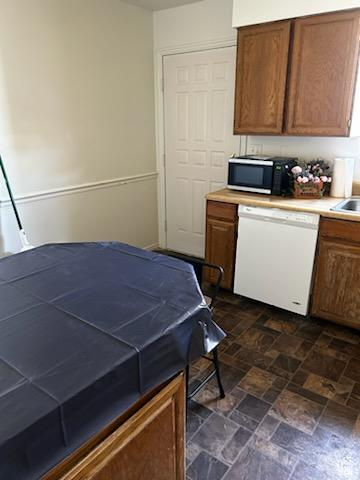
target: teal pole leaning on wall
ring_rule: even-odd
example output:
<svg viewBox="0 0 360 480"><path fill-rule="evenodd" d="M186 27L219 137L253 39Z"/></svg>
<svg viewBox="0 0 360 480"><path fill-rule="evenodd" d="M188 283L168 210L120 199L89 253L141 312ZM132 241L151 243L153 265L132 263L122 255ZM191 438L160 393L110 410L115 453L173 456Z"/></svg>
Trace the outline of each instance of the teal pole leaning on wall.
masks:
<svg viewBox="0 0 360 480"><path fill-rule="evenodd" d="M20 240L22 246L21 251L25 251L34 248L29 242L27 238L24 230L22 224L16 205L8 178L3 161L0 154L0 167L6 186L10 199L12 206L16 219L19 231Z"/></svg>

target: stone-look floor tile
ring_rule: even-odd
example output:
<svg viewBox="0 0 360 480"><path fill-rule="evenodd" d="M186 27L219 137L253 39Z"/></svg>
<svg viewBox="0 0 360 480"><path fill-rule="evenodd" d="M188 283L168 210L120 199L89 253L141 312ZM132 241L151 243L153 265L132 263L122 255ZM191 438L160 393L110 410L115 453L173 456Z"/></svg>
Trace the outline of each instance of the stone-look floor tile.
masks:
<svg viewBox="0 0 360 480"><path fill-rule="evenodd" d="M204 419L207 419L213 412L197 402L195 400L191 399L192 400L188 400L187 405L188 410Z"/></svg>
<svg viewBox="0 0 360 480"><path fill-rule="evenodd" d="M324 329L324 332L332 336L340 339L345 341L349 343L353 343L354 345L358 345L360 342L360 338L358 333L351 329L330 323L328 323Z"/></svg>
<svg viewBox="0 0 360 480"><path fill-rule="evenodd" d="M356 399L360 400L360 383L354 383L353 388L351 392L351 396Z"/></svg>
<svg viewBox="0 0 360 480"><path fill-rule="evenodd" d="M229 418L240 426L241 426L252 432L255 431L259 424L259 422L235 409L231 414Z"/></svg>
<svg viewBox="0 0 360 480"><path fill-rule="evenodd" d="M271 373L256 367L253 367L244 377L239 384L240 387L250 393L261 397L272 385L277 376Z"/></svg>
<svg viewBox="0 0 360 480"><path fill-rule="evenodd" d="M359 400L352 397L351 397L347 400L346 404L350 407L357 410L358 411L360 411L360 402Z"/></svg>
<svg viewBox="0 0 360 480"><path fill-rule="evenodd" d="M265 440L269 440L279 425L280 421L273 417L269 415L267 415L263 420L259 426L256 431L257 436L258 436L265 439Z"/></svg>
<svg viewBox="0 0 360 480"><path fill-rule="evenodd" d="M190 411L187 412L186 425L186 432L187 440L189 440L196 432L204 422L204 419L203 419L197 415Z"/></svg>
<svg viewBox="0 0 360 480"><path fill-rule="evenodd" d="M309 390L329 399L335 400L340 403L345 403L346 400L351 392L353 387L353 383L351 380L343 378L336 382L326 378L314 374L310 374L304 383L304 388Z"/></svg>
<svg viewBox="0 0 360 480"><path fill-rule="evenodd" d="M298 328L298 324L290 319L276 317L272 317L267 320L264 324L264 326L268 327L268 328L282 333L291 334L295 333Z"/></svg>
<svg viewBox="0 0 360 480"><path fill-rule="evenodd" d="M192 438L193 443L194 443L218 458L225 444L233 435L239 426L229 419L215 413L214 413L199 429Z"/></svg>
<svg viewBox="0 0 360 480"><path fill-rule="evenodd" d="M227 392L233 389L239 383L246 373L239 369L228 365L224 365L224 363L220 361L219 366L221 376L221 380L224 388ZM217 387L217 381L215 376L209 381L209 385L214 385L212 386Z"/></svg>
<svg viewBox="0 0 360 480"><path fill-rule="evenodd" d="M285 389L279 396L269 413L276 418L287 423L303 432L311 434L316 426L324 407L301 396Z"/></svg>
<svg viewBox="0 0 360 480"><path fill-rule="evenodd" d="M281 377L277 377L273 383L273 386L281 390L287 385L288 381L287 379Z"/></svg>
<svg viewBox="0 0 360 480"><path fill-rule="evenodd" d="M282 471L276 472L269 466L282 467L288 472L287 480L293 470L293 480L360 480L360 464L358 460L360 448L360 336L358 332L317 319L307 319L226 293L216 307L216 318L227 317L224 321L231 330L219 347L222 374L226 379L226 399L218 405L219 399L213 399L214 404L210 409L203 405L200 400L188 402L189 417L188 428L192 434L188 440L187 464L190 468L201 452L228 468L229 462L233 461L233 467L224 474L216 469L211 461L198 460L200 477L193 477L188 473L188 480L203 478L207 480L218 480L217 475L236 480L282 480ZM299 396L306 405L305 418L312 418L314 405L323 410L317 425L310 435L271 416L270 409L281 399L282 391ZM201 359L191 366L191 380L195 386L212 368L208 361ZM260 380L261 375L245 375L253 369L266 372L275 377L270 387L267 374ZM302 410L287 401L291 417L302 418ZM215 396L218 391L215 378L205 388ZM253 390L254 395L244 391L239 384L246 379ZM293 466L291 462L295 457L299 460L295 470L282 465ZM220 455L228 444L227 460ZM247 454L251 450L258 460L250 460ZM241 459L245 459L253 469L245 468ZM263 395L264 385L268 387Z"/></svg>
<svg viewBox="0 0 360 480"><path fill-rule="evenodd" d="M240 345L234 342L229 346L227 348L224 352L226 354L232 356L236 354L239 350L241 347Z"/></svg>
<svg viewBox="0 0 360 480"><path fill-rule="evenodd" d="M313 443L312 436L292 427L285 423L280 423L279 427L277 428L275 432L272 436L271 441L281 447L287 450L293 454L299 456L305 455L307 451L311 449Z"/></svg>
<svg viewBox="0 0 360 480"><path fill-rule="evenodd" d="M300 368L299 368L294 375L291 380L292 382L297 384L301 386L304 385L304 384L307 379L309 375L309 372Z"/></svg>
<svg viewBox="0 0 360 480"><path fill-rule="evenodd" d="M360 383L360 360L358 359L352 358L349 363L344 373L345 376L355 381Z"/></svg>
<svg viewBox="0 0 360 480"><path fill-rule="evenodd" d="M236 353L236 358L240 361L248 364L254 366L265 369L272 363L273 359L270 357L259 352L247 349L248 348L242 348Z"/></svg>
<svg viewBox="0 0 360 480"><path fill-rule="evenodd" d="M322 347L315 346L314 350L318 351L319 352L324 355L338 359L346 363L349 361L349 355L339 351L335 349L330 346L326 346Z"/></svg>
<svg viewBox="0 0 360 480"><path fill-rule="evenodd" d="M306 398L323 406L327 404L328 399L321 395L312 391L302 387L294 383L290 382L286 388L290 391Z"/></svg>
<svg viewBox="0 0 360 480"><path fill-rule="evenodd" d="M189 467L187 472L189 477L193 480L221 480L228 469L228 466L221 462L221 461L205 452L201 452Z"/></svg>
<svg viewBox="0 0 360 480"><path fill-rule="evenodd" d="M351 438L355 440L353 441L360 442L360 415L358 416L352 431Z"/></svg>
<svg viewBox="0 0 360 480"><path fill-rule="evenodd" d="M230 392L232 396L236 398L240 401L244 399L247 393L238 386L234 387Z"/></svg>
<svg viewBox="0 0 360 480"><path fill-rule="evenodd" d="M341 360L323 354L317 351L312 351L303 363L303 368L310 372L330 379L336 381L339 379L345 368L346 363Z"/></svg>
<svg viewBox="0 0 360 480"><path fill-rule="evenodd" d="M291 480L337 480L333 477L329 477L328 474L308 465L301 460L297 465L291 477Z"/></svg>
<svg viewBox="0 0 360 480"><path fill-rule="evenodd" d="M309 323L305 325L301 327L300 327L296 333L296 335L307 340L314 342L317 340L323 331L323 329L319 326L313 323Z"/></svg>
<svg viewBox="0 0 360 480"><path fill-rule="evenodd" d="M337 338L333 338L329 346L331 347L331 348L346 354L352 357L359 358L360 358L360 345L355 345L353 344Z"/></svg>
<svg viewBox="0 0 360 480"><path fill-rule="evenodd" d="M256 328L252 327L251 328L242 333L238 338L238 342L243 346L247 348L259 351L263 353L269 350L275 340L276 336L264 332Z"/></svg>
<svg viewBox="0 0 360 480"><path fill-rule="evenodd" d="M227 314L218 319L217 322L220 327L227 332L231 332L234 328L238 326L239 322L238 318L237 318L233 315L231 313L227 313Z"/></svg>
<svg viewBox="0 0 360 480"><path fill-rule="evenodd" d="M321 426L328 429L336 434L339 434L344 436L348 436L350 432L352 432L355 426L358 416L358 411L346 406L336 403L330 400L320 421Z"/></svg>
<svg viewBox="0 0 360 480"><path fill-rule="evenodd" d="M225 476L223 480L287 480L289 476L289 470L252 448L246 447L242 452Z"/></svg>
<svg viewBox="0 0 360 480"><path fill-rule="evenodd" d="M192 442L190 441L188 441L186 447L186 464L187 466L191 464L199 454L202 451L200 447Z"/></svg>
<svg viewBox="0 0 360 480"><path fill-rule="evenodd" d="M250 417L259 422L264 418L271 406L269 403L263 401L252 395L248 394L244 399L239 405L236 410Z"/></svg>
<svg viewBox="0 0 360 480"><path fill-rule="evenodd" d="M277 399L281 392L282 391L272 386L263 394L262 399L269 403L274 403L276 399Z"/></svg>
<svg viewBox="0 0 360 480"><path fill-rule="evenodd" d="M281 447L259 436L254 435L251 440L249 444L250 447L261 452L261 453L274 460L278 463L282 465L286 468L291 471L293 470L298 460L297 457Z"/></svg>
<svg viewBox="0 0 360 480"><path fill-rule="evenodd" d="M315 345L321 348L329 346L333 339L334 338L325 333L322 333L318 338L315 343Z"/></svg>
<svg viewBox="0 0 360 480"><path fill-rule="evenodd" d="M299 366L301 362L294 358L281 354L280 354L269 368L269 371L287 379L291 379L294 374Z"/></svg>
<svg viewBox="0 0 360 480"><path fill-rule="evenodd" d="M312 348L313 348L314 344L304 339L300 346L297 350L293 356L298 359L300 360L304 360Z"/></svg>
<svg viewBox="0 0 360 480"><path fill-rule="evenodd" d="M209 365L209 361L207 360L203 357L200 358L200 359L195 362L194 363L192 366L199 371L201 371L207 369Z"/></svg>
<svg viewBox="0 0 360 480"><path fill-rule="evenodd" d="M357 460L358 445L350 442L348 440L336 435L332 432L317 427L312 436L300 432L284 425L280 425L279 429L275 433L272 438L272 442L278 444L292 453L298 455L303 462L312 467L326 473L329 477L338 480L358 479L360 473L359 464Z"/></svg>
<svg viewBox="0 0 360 480"><path fill-rule="evenodd" d="M295 353L300 347L304 340L298 337L285 334L281 334L275 341L270 349L291 356L295 356Z"/></svg>
<svg viewBox="0 0 360 480"><path fill-rule="evenodd" d="M226 365L228 365L238 369L239 370L245 375L245 373L251 369L251 365L245 363L239 359L235 356L232 356L228 355L224 352L223 352L219 354L219 360Z"/></svg>
<svg viewBox="0 0 360 480"><path fill-rule="evenodd" d="M228 442L225 446L222 451L221 456L226 462L232 464L235 460L241 451L245 446L253 433L240 426L234 435Z"/></svg>
<svg viewBox="0 0 360 480"><path fill-rule="evenodd" d="M202 389L200 391L194 398L196 402L202 405L208 409L224 415L229 415L240 402L241 399L235 397L229 393L226 394L225 398L220 398L218 389L212 385L208 384Z"/></svg>

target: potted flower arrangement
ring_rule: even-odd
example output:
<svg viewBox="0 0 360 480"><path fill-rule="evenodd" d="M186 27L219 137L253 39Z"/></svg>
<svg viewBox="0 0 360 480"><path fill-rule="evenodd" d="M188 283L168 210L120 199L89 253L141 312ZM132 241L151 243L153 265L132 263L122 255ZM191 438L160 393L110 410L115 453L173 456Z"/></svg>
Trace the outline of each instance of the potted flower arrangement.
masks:
<svg viewBox="0 0 360 480"><path fill-rule="evenodd" d="M299 165L293 167L291 171L293 179L293 192L295 198L320 198L329 191L330 184L332 180L329 165L324 160L318 159L304 164L303 166Z"/></svg>

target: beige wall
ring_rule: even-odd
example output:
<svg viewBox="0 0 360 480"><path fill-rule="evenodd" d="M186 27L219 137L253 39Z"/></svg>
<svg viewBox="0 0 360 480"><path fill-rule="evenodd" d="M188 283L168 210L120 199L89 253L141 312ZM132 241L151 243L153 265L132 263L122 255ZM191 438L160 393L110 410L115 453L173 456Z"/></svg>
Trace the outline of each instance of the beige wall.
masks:
<svg viewBox="0 0 360 480"><path fill-rule="evenodd" d="M154 12L154 43L155 49L167 48L197 42L202 42L226 39L232 38L236 40L236 32L232 27L232 16L233 0L204 0L199 2L174 8Z"/></svg>
<svg viewBox="0 0 360 480"><path fill-rule="evenodd" d="M153 37L152 14L143 9L125 4L118 0L0 0L0 141L1 149L16 196L22 196L50 190L62 196L56 201L43 198L19 205L30 237L36 243L60 240L68 241L102 239L124 240L142 246L157 243L156 176L139 182L134 186L103 187L101 197L86 189L64 201L61 190L67 187L155 172L153 57ZM17 248L9 208L1 208L3 248L13 251ZM142 208L135 209L130 206L137 205L137 195L142 199ZM2 187L1 198L7 197Z"/></svg>

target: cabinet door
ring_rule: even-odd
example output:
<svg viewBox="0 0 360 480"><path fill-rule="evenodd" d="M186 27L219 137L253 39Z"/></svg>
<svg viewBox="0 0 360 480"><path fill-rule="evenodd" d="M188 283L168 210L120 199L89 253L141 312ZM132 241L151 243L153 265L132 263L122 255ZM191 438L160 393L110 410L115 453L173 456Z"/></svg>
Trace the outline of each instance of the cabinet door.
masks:
<svg viewBox="0 0 360 480"><path fill-rule="evenodd" d="M224 274L221 286L227 289L231 289L233 284L236 240L236 223L232 223L230 222L208 217L207 219L206 236L206 251L205 255L206 261L223 267L224 271ZM215 273L213 270L209 270L206 274L206 279L212 283L215 283L216 279Z"/></svg>
<svg viewBox="0 0 360 480"><path fill-rule="evenodd" d="M289 46L291 21L282 21L241 28L238 31L237 72L235 96L235 106L234 129L235 134L249 133L282 134Z"/></svg>
<svg viewBox="0 0 360 480"><path fill-rule="evenodd" d="M172 480L184 480L185 476L184 467L184 447L185 405L184 376L181 374L168 385L117 430L107 438L65 475L61 477L62 480L137 480L141 479ZM51 476L46 478L59 479L60 477Z"/></svg>
<svg viewBox="0 0 360 480"><path fill-rule="evenodd" d="M345 136L349 135L358 59L359 54L360 10L357 10L319 15L295 20L295 24L291 65L286 130L287 134Z"/></svg>
<svg viewBox="0 0 360 480"><path fill-rule="evenodd" d="M312 310L312 314L339 323L360 329L360 245L343 243L334 240L321 238L319 245Z"/></svg>

